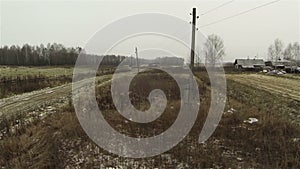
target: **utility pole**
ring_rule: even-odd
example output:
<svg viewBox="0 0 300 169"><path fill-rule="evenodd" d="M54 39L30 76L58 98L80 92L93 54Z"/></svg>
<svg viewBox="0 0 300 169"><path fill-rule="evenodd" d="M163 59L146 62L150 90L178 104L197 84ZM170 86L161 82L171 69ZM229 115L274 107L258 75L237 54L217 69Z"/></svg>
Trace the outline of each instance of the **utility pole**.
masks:
<svg viewBox="0 0 300 169"><path fill-rule="evenodd" d="M195 43L196 27L196 19L200 17L195 16L197 15L196 12L196 8L193 8L192 15L191 13L192 17L192 35L191 48L191 52L190 67L193 68L194 68L194 64L195 52Z"/></svg>
<svg viewBox="0 0 300 169"><path fill-rule="evenodd" d="M135 47L135 51L136 55L137 64L138 74L139 72L139 64L138 55L138 51L137 47Z"/></svg>

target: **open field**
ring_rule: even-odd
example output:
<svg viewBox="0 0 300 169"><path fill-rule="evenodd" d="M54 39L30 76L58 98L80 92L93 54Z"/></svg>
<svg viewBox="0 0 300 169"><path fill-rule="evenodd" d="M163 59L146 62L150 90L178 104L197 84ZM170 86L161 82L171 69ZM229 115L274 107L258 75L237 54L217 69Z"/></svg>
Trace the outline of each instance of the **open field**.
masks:
<svg viewBox="0 0 300 169"><path fill-rule="evenodd" d="M68 76L72 76L73 70L73 68L71 67L11 67L4 66L0 67L0 79L4 77L8 78L12 78L28 76L37 76L42 75L46 77Z"/></svg>
<svg viewBox="0 0 300 169"><path fill-rule="evenodd" d="M2 66L0 69L0 99L12 96L16 94L20 94L29 92L42 89L49 87L54 87L64 85L72 81L73 69L72 67L60 67L56 66L48 67L14 67ZM107 74L111 74L114 70L114 67L101 66L97 73L98 76ZM86 70L85 68L82 68L82 72Z"/></svg>
<svg viewBox="0 0 300 169"><path fill-rule="evenodd" d="M39 90L48 87L53 87L63 85L67 83L71 82L72 74L74 69L70 67L14 67L2 66L0 69L0 99L18 94L30 92L35 90Z"/></svg>
<svg viewBox="0 0 300 169"><path fill-rule="evenodd" d="M238 82L245 85L252 86L256 88L271 92L275 94L279 94L280 96L289 98L294 99L298 101L300 101L300 76L298 75L283 75L278 77L276 76L270 76L262 74L227 74L226 77L231 80Z"/></svg>
<svg viewBox="0 0 300 169"><path fill-rule="evenodd" d="M50 66L34 67L14 66L15 67L4 66L0 66L0 80L5 78L12 79L21 78L19 79L30 77L38 77L40 76L45 78L49 78L62 77L60 76L67 77L72 77L73 73L73 67L69 66L64 66L66 67L60 66ZM98 71L98 74L106 74L111 73L114 69L113 67L105 66L101 66Z"/></svg>
<svg viewBox="0 0 300 169"><path fill-rule="evenodd" d="M125 168L140 168L144 167L151 168L274 168L300 168L300 131L299 100L289 96L281 97L281 93L276 90L270 92L265 88L236 80L248 76L253 79L271 78L270 81L277 77L259 76L254 74L242 75L227 75L227 101L223 117L217 129L211 138L203 144L198 144L198 138L210 106L210 84L206 72L195 72L201 95L201 104L196 123L187 137L179 144L169 151L154 157L143 159L129 159L116 156L96 146L83 131L77 119L72 105L68 98L64 100L65 105L61 106L48 100L59 101L61 97L69 97L70 91L70 86L66 85L16 96L1 100L1 109L5 110L0 125L0 132L5 131L0 140L0 156L0 167L9 168ZM155 72L140 73L132 82L130 88L131 92L130 96L132 103L137 109L144 110L150 108L147 99L149 92L153 89L158 88L164 91L168 99L168 105L162 116L149 124L134 123L127 120L117 112L112 102L110 92L110 76L99 76L100 82L96 89L97 93L96 97L100 108L105 118L114 129L124 134L134 137L147 137L156 135L167 129L174 121L178 113L180 98L178 94L178 88L172 79L163 73ZM37 113L35 118L28 124L28 116L33 112ZM247 118L257 118L259 122L248 124ZM23 113L14 112L14 104L18 110L24 109ZM283 81L279 80L281 85L285 84L282 77ZM4 118L14 114L13 118ZM31 106L34 110L27 108ZM48 111L52 112L45 115ZM296 78L287 78L293 80ZM46 103L45 107L41 106Z"/></svg>

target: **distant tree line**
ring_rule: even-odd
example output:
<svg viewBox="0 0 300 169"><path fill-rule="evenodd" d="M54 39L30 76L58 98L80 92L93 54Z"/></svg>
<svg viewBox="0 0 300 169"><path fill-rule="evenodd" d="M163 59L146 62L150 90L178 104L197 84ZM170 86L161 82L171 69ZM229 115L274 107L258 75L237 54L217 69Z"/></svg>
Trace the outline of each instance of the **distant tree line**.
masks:
<svg viewBox="0 0 300 169"><path fill-rule="evenodd" d="M22 46L13 45L11 46L4 46L0 48L0 65L24 66L42 66L71 65L75 65L77 59L79 54L83 50L80 47L74 48L73 47L69 48L64 47L62 44L53 43L53 44L48 43L46 46L42 44L38 46L34 46L26 44ZM101 64L104 65L117 65L126 57L122 56L108 55L103 57ZM86 59L93 58L96 56L94 55L87 55ZM93 57L87 57L89 56L95 56Z"/></svg>

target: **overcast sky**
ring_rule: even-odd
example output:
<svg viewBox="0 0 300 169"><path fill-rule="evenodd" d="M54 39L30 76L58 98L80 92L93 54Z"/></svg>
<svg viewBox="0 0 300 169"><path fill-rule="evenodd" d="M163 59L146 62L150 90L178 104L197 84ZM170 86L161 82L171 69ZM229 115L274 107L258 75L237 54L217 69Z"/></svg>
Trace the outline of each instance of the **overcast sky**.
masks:
<svg viewBox="0 0 300 169"><path fill-rule="evenodd" d="M104 26L120 18L135 14L149 12L155 12L164 13L178 17L189 22L192 7L197 7L199 15L222 4L231 0L225 0L171 1L98 1L3 1L1 0L1 45L11 45L15 44L20 45L27 43L35 45L43 43L54 42L61 43L67 47L74 46L84 46L93 35ZM253 58L256 54L260 58L266 58L268 46L277 38L281 39L285 43L300 41L300 12L299 1L295 0L283 0L267 6L257 9L245 14L208 26L201 28L201 25L205 25L221 19L272 1L273 0L236 0L231 3L203 16L198 20L198 26L204 35L215 34L221 36L225 43L226 51L225 61L231 61L235 58ZM133 51L133 47L126 45L122 45L125 47L118 47L114 52L122 54L129 54ZM188 55L186 51L181 53Z"/></svg>

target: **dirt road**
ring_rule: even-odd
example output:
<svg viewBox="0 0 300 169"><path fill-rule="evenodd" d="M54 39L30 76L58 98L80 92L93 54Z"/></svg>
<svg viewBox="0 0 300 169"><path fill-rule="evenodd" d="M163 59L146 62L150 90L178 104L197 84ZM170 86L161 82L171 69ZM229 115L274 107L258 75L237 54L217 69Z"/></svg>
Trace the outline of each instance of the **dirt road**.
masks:
<svg viewBox="0 0 300 169"><path fill-rule="evenodd" d="M11 114L23 112L33 110L43 105L50 105L54 104L58 102L63 102L63 100L70 96L72 89L72 83L68 84L52 88L49 88L19 95L11 96L13 97L5 98L0 100L0 116L5 115L11 115ZM96 78L98 79L96 80L101 83L107 82L111 79L112 75L107 75ZM80 83L84 83L80 81L78 82L78 86L81 86Z"/></svg>
<svg viewBox="0 0 300 169"><path fill-rule="evenodd" d="M284 97L290 98L295 100L300 101L300 79L296 78L284 77L284 74L283 77L270 76L261 74L227 74L226 77L231 80L238 82L242 84L250 86L267 91L277 94L279 94Z"/></svg>

